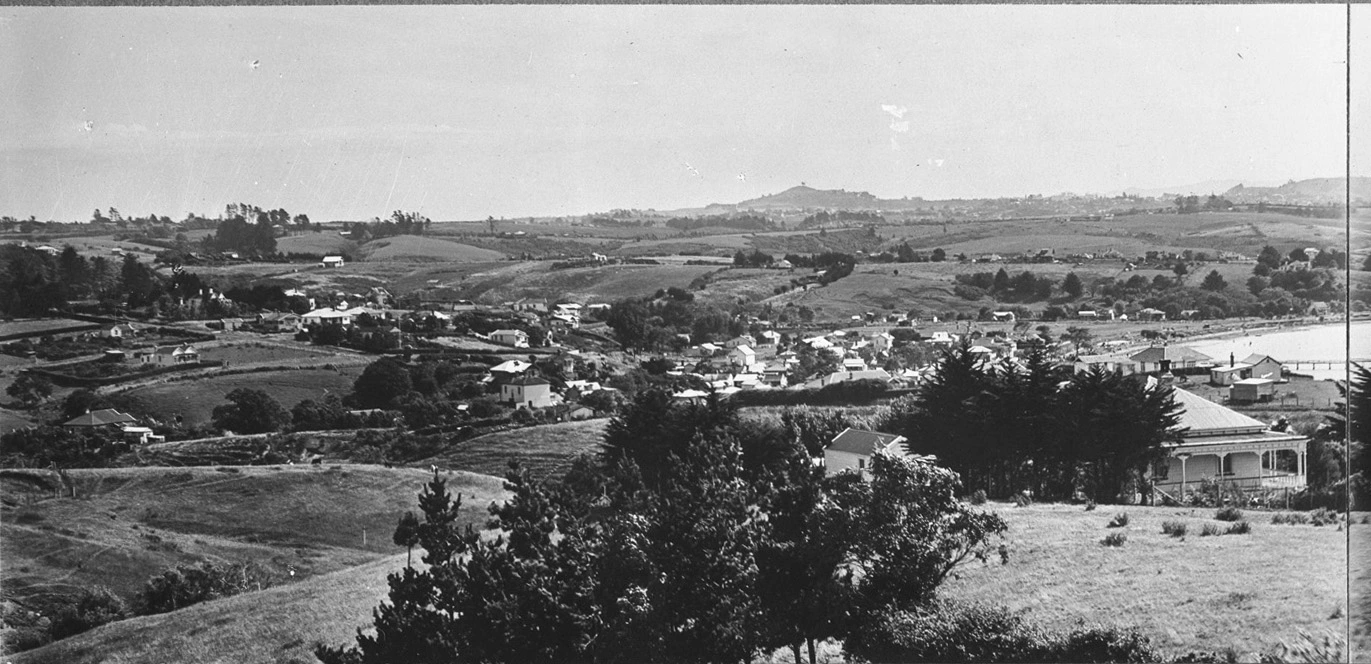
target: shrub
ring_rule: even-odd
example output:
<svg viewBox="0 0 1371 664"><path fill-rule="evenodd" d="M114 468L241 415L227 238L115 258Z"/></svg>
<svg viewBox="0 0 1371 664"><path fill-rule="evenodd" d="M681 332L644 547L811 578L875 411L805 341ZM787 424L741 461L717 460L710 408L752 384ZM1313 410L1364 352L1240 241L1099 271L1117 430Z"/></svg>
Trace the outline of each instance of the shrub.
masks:
<svg viewBox="0 0 1371 664"><path fill-rule="evenodd" d="M986 493L983 489L979 489L971 494L970 501L972 505L982 505L986 503L987 499Z"/></svg>
<svg viewBox="0 0 1371 664"><path fill-rule="evenodd" d="M103 585L84 589L74 601L58 610L51 623L48 632L53 640L65 638L126 617L129 613L123 600Z"/></svg>
<svg viewBox="0 0 1371 664"><path fill-rule="evenodd" d="M1312 525L1316 526L1320 526L1340 523L1341 517L1339 513L1327 508L1318 508L1309 514L1309 520Z"/></svg>
<svg viewBox="0 0 1371 664"><path fill-rule="evenodd" d="M1199 534L1201 536L1213 536L1220 535L1223 531L1220 527L1212 523L1204 523Z"/></svg>
<svg viewBox="0 0 1371 664"><path fill-rule="evenodd" d="M1164 521L1162 525L1162 533L1175 537L1185 537L1187 530L1187 526L1185 522L1179 521Z"/></svg>
<svg viewBox="0 0 1371 664"><path fill-rule="evenodd" d="M858 659L870 661L927 662L1128 662L1161 661L1161 655L1150 646L1147 637L1136 631L1107 627L1084 628L1067 633L1054 633L1029 622L1001 607L938 600L909 611L887 611L863 621L844 643L844 651Z"/></svg>
<svg viewBox="0 0 1371 664"><path fill-rule="evenodd" d="M1096 503L1092 498L1086 502L1085 511L1094 511L1097 507Z"/></svg>
<svg viewBox="0 0 1371 664"><path fill-rule="evenodd" d="M1233 506L1227 506L1219 509L1214 516L1215 520L1233 522L1238 521L1242 519L1243 513L1237 508Z"/></svg>
<svg viewBox="0 0 1371 664"><path fill-rule="evenodd" d="M1101 543L1106 546L1113 547L1121 547L1126 543L1127 537L1126 533L1122 532L1117 532L1115 533L1110 533L1104 537Z"/></svg>
<svg viewBox="0 0 1371 664"><path fill-rule="evenodd" d="M180 565L148 580L137 598L138 612L143 615L165 613L201 602L270 587L274 582L268 571L255 563L238 563L221 565L205 562L198 566Z"/></svg>
<svg viewBox="0 0 1371 664"><path fill-rule="evenodd" d="M1272 525L1305 525L1309 523L1309 516L1303 513L1297 512L1280 512L1273 515L1272 520Z"/></svg>
<svg viewBox="0 0 1371 664"><path fill-rule="evenodd" d="M1125 512L1120 512L1115 515L1107 525L1108 528L1115 528L1124 527L1129 524L1129 515Z"/></svg>
<svg viewBox="0 0 1371 664"><path fill-rule="evenodd" d="M1032 504L1032 500L1026 492L1019 492L1012 497L1016 507L1024 507Z"/></svg>
<svg viewBox="0 0 1371 664"><path fill-rule="evenodd" d="M1318 638L1303 630L1299 630L1299 637L1292 641L1282 640L1279 645L1261 654L1259 661L1265 663L1302 662L1349 662L1347 644L1343 637L1327 630Z"/></svg>
<svg viewBox="0 0 1371 664"><path fill-rule="evenodd" d="M1251 527L1248 521L1243 520L1231 524L1225 533L1229 535L1238 534L1249 534L1251 531Z"/></svg>

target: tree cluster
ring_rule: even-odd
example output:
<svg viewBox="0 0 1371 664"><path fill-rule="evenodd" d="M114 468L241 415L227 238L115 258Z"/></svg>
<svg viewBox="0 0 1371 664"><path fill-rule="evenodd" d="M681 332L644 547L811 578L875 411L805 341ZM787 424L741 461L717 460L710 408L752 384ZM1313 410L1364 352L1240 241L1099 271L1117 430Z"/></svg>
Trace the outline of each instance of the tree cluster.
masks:
<svg viewBox="0 0 1371 664"><path fill-rule="evenodd" d="M993 497L1006 497L1025 491L1050 499L1071 500L1082 494L1098 502L1131 501L1135 494L1144 492L1144 473L1164 456L1163 443L1176 439L1180 408L1168 388L1149 388L1135 378L1099 371L1063 376L1040 347L1030 350L1021 369L1012 359L991 366L970 351L966 342L945 352L935 375L913 395L895 401L883 430L904 434L914 452L936 455L941 462L961 474L970 489L981 489Z"/></svg>
<svg viewBox="0 0 1371 664"><path fill-rule="evenodd" d="M1003 267L995 273L983 272L955 275L955 281L961 288L954 288L954 292L965 299L978 299L986 295L993 296L997 301L1012 302L1027 302L1051 298L1056 281L1046 276L1040 277L1028 271L1024 271L1012 277Z"/></svg>
<svg viewBox="0 0 1371 664"><path fill-rule="evenodd" d="M767 218L759 215L745 213L737 215L712 215L697 217L674 217L665 222L666 227L682 231L689 231L713 227L732 228L747 231L763 231L776 230L776 223Z"/></svg>
<svg viewBox="0 0 1371 664"><path fill-rule="evenodd" d="M599 458L583 457L559 480L536 479L515 465L506 481L513 498L492 508L488 525L502 534L491 539L459 524L460 501L437 475L418 498L423 519L402 521L395 540L420 545L427 568L390 575L390 600L376 609L374 629L360 630L353 648L320 647L316 652L325 663L424 661L553 662L743 662L777 647L789 647L798 659L806 645L812 663L817 641L848 636L872 617L893 609L912 609L932 599L939 584L959 565L985 555L990 540L1005 529L1002 520L956 501L957 476L946 470L904 459L877 457L868 483L852 475L824 478L801 446L781 430L745 425L726 404L677 405L663 394L644 394L612 423Z"/></svg>

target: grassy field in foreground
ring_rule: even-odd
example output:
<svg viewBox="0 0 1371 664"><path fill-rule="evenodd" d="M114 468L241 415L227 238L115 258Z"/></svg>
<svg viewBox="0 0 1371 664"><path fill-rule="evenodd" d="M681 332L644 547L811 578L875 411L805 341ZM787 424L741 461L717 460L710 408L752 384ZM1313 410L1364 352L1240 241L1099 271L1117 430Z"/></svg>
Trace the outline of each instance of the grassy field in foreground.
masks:
<svg viewBox="0 0 1371 664"><path fill-rule="evenodd" d="M398 517L406 511L417 510L417 496L431 476L426 470L362 465L248 467L138 468L69 471L78 497L53 498L56 475L40 471L7 471L0 479L5 507L0 513L0 552L5 562L0 580L4 600L39 609L55 598L99 583L128 598L138 591L149 577L171 566L210 560L255 561L273 570L282 579L293 568L296 580L352 567L403 551L390 540ZM463 494L465 522L481 525L487 517L486 506L505 496L500 479L460 472L448 474L450 490Z"/></svg>
<svg viewBox="0 0 1371 664"><path fill-rule="evenodd" d="M1244 654L1267 650L1284 639L1295 639L1301 629L1317 634L1329 629L1340 635L1347 629L1347 533L1334 526L1271 525L1271 513L1248 512L1251 534L1200 537L1202 524L1228 525L1212 520L1214 509L1153 508L1132 506L1120 509L1103 506L1090 513L1075 505L1033 505L1020 509L1008 504L990 504L1008 523L1008 563L972 564L943 586L947 596L1005 605L1035 622L1066 631L1084 622L1137 626L1163 651L1176 655L1192 649L1220 650L1231 647ZM1188 535L1178 539L1161 533L1161 523L1170 520L1187 522ZM1126 545L1116 548L1101 545L1104 535L1121 531L1127 535ZM1129 525L1119 529L1105 528L1114 514L1121 511L1130 515ZM1359 540L1371 526L1354 525ZM1357 620L1365 626L1365 612Z"/></svg>
<svg viewBox="0 0 1371 664"><path fill-rule="evenodd" d="M239 387L264 390L288 410L303 399L322 399L328 393L347 394L363 367L344 367L336 370L318 369L307 369L208 376L192 380L172 382L133 389L125 394L145 400L153 411L167 418L180 414L187 423L196 424L209 422L213 408L226 403L224 395Z"/></svg>
<svg viewBox="0 0 1371 664"><path fill-rule="evenodd" d="M316 640L335 645L354 642L356 629L370 623L372 609L388 596L387 574L403 567L407 556L399 554L354 568L283 586L196 605L172 613L120 621L8 659L16 664L57 664L157 662L196 662L204 664L229 662L258 663L315 662L312 649Z"/></svg>
<svg viewBox="0 0 1371 664"><path fill-rule="evenodd" d="M565 470L577 454L595 451L603 438L608 419L591 420L535 426L488 434L450 445L442 454L419 462L424 467L433 464L442 467L502 477L507 472L509 460L517 460L535 476L555 475Z"/></svg>

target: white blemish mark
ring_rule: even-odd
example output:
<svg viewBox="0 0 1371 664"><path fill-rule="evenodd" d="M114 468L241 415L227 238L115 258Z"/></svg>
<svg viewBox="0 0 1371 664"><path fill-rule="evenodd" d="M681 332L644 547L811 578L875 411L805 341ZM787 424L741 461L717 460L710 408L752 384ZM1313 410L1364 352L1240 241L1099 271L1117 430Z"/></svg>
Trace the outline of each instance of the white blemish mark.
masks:
<svg viewBox="0 0 1371 664"><path fill-rule="evenodd" d="M94 128L94 122L87 119L83 124L82 128L87 132L92 132Z"/></svg>
<svg viewBox="0 0 1371 664"><path fill-rule="evenodd" d="M906 107L886 104L881 105L883 111L887 112L897 119L902 119L908 109Z"/></svg>
<svg viewBox="0 0 1371 664"><path fill-rule="evenodd" d="M700 177L700 173L697 169L687 162L685 162L684 165L686 170L696 177Z"/></svg>
<svg viewBox="0 0 1371 664"><path fill-rule="evenodd" d="M946 161L943 159L928 158L927 163L932 166L938 167L942 167Z"/></svg>
<svg viewBox="0 0 1371 664"><path fill-rule="evenodd" d="M890 126L891 130L900 133L907 133L910 128L910 121L892 121Z"/></svg>
<svg viewBox="0 0 1371 664"><path fill-rule="evenodd" d="M256 70L260 67L260 60L253 60L249 65L251 69Z"/></svg>
<svg viewBox="0 0 1371 664"><path fill-rule="evenodd" d="M740 173L737 175L737 179L741 181L746 181L746 177L745 173Z"/></svg>
<svg viewBox="0 0 1371 664"><path fill-rule="evenodd" d="M892 151L897 151L901 150L899 142L895 136L890 136L890 146Z"/></svg>

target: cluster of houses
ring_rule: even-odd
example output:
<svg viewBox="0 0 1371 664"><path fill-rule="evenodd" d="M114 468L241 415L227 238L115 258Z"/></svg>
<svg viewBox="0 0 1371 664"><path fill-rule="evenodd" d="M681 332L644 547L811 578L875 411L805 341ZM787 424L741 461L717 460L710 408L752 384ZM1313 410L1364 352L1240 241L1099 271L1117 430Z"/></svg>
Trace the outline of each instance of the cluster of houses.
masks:
<svg viewBox="0 0 1371 664"><path fill-rule="evenodd" d="M1074 362L1074 370L1079 373L1099 368L1111 372L1117 371L1127 375L1144 374L1185 375L1206 375L1211 385L1229 388L1228 398L1231 403L1250 403L1273 400L1276 385L1288 381L1283 365L1279 360L1263 354L1251 354L1240 361L1231 353L1227 364L1216 362L1214 358L1184 346L1172 345L1153 346L1125 355L1113 354L1079 355Z"/></svg>

